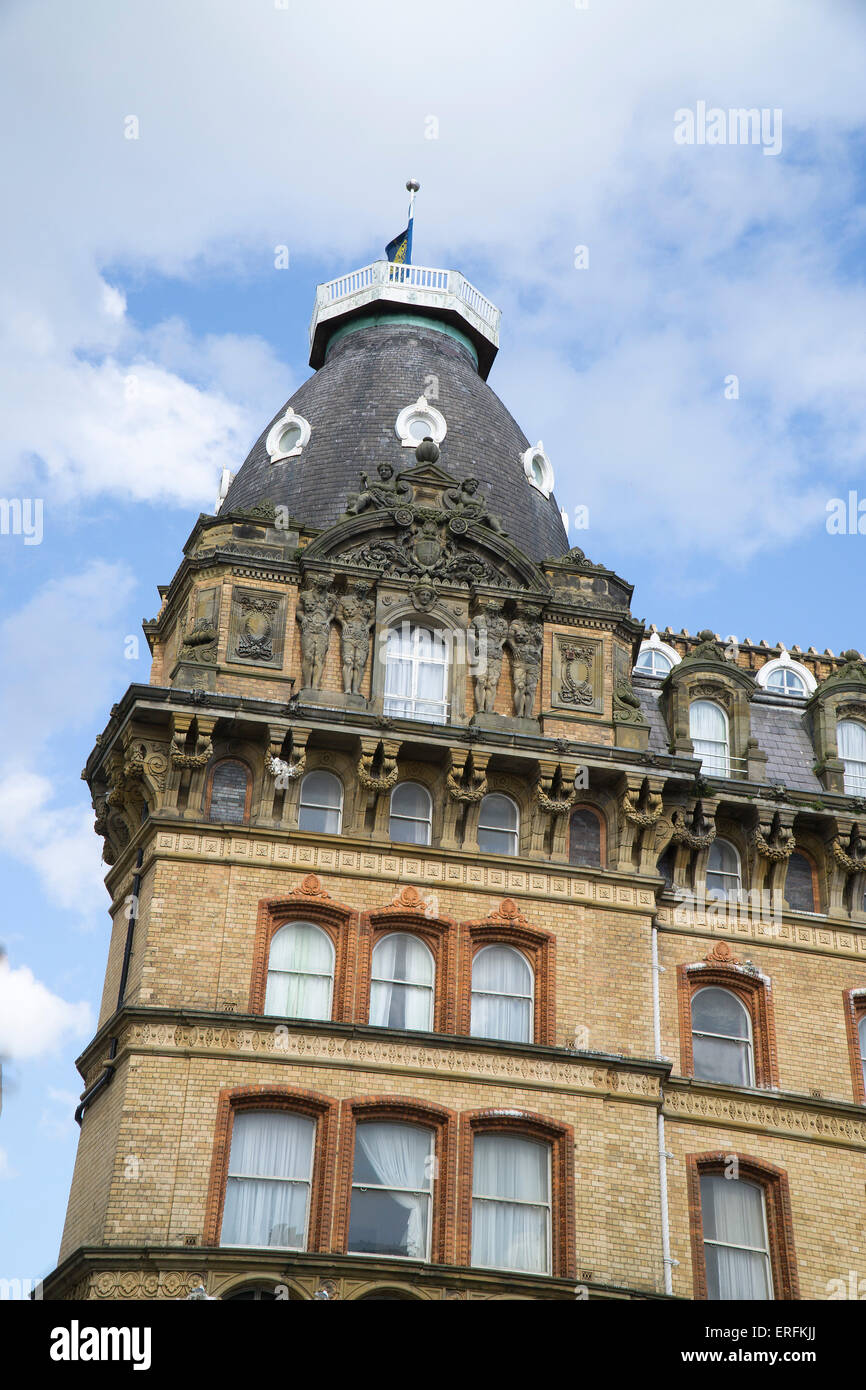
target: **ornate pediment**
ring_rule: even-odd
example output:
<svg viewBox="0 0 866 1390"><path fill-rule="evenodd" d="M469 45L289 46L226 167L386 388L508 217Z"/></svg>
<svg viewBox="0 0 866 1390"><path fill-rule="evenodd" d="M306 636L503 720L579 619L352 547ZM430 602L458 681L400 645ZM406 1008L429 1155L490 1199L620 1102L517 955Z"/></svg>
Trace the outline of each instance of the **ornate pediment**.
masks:
<svg viewBox="0 0 866 1390"><path fill-rule="evenodd" d="M375 481L362 472L358 491L349 495L345 513L336 526L315 539L304 553L304 561L322 560L339 563L341 567L376 571L384 577L429 583L527 590L546 594L550 589L540 569L511 542L499 519L490 510L477 478L459 480L438 465L438 447L429 439L416 449L417 466L397 473L389 463L379 464Z"/></svg>

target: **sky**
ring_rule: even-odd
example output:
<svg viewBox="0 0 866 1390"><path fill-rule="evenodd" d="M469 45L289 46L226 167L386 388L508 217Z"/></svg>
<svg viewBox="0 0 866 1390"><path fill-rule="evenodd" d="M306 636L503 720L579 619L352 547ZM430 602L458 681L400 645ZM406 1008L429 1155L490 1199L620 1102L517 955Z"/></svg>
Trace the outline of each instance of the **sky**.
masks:
<svg viewBox="0 0 866 1390"><path fill-rule="evenodd" d="M236 471L262 428L309 373L307 329L317 282L377 259L405 223L407 178L419 179L414 261L459 269L503 310L501 349L489 381L533 441L543 439L565 511L588 507L589 526L570 539L635 584L634 614L650 623L821 650L866 649L860 592L866 537L856 531L856 505L866 497L866 297L864 249L866 10L858 0L551 0L393 5L293 0L7 0L0 13L0 100L6 213L0 224L0 710L0 1044L0 1278L38 1281L56 1262L78 1132L72 1117L81 1086L73 1061L93 1032L108 944L107 894L82 767L113 702L150 673L140 621L154 616L198 513L212 511L223 467ZM852 533L828 533L828 503L855 494ZM757 142L737 140L736 108L764 113Z"/></svg>

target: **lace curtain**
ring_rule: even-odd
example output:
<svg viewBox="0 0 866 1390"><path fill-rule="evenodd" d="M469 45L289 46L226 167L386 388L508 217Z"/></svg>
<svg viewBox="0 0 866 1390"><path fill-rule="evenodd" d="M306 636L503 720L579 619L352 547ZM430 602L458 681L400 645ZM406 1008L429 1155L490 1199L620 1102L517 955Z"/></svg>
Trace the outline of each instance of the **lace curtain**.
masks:
<svg viewBox="0 0 866 1390"><path fill-rule="evenodd" d="M481 1266L540 1273L549 1273L549 1145L517 1137L496 1134L476 1136L474 1146L472 1228L472 1263Z"/></svg>
<svg viewBox="0 0 866 1390"><path fill-rule="evenodd" d="M709 1299L718 1300L767 1300L773 1297L767 1249L763 1191L755 1184L718 1175L708 1175L701 1178L701 1201Z"/></svg>
<svg viewBox="0 0 866 1390"><path fill-rule="evenodd" d="M222 1245L235 1245L303 1249L305 1244L315 1129L315 1122L308 1117L274 1112L240 1112L234 1118L221 1239Z"/></svg>
<svg viewBox="0 0 866 1390"><path fill-rule="evenodd" d="M370 1122L357 1125L349 1238L349 1251L427 1259L430 1198L432 1179L433 1136L431 1131L410 1125Z"/></svg>
<svg viewBox="0 0 866 1390"><path fill-rule="evenodd" d="M273 936L270 951L264 1013L284 1017L326 1019L330 1018L334 962L334 947L324 931L310 923L291 923L280 928Z"/></svg>
<svg viewBox="0 0 866 1390"><path fill-rule="evenodd" d="M475 956L472 968L471 1035L520 1042L532 1042L532 1007L533 973L525 957L514 948L503 946L484 947Z"/></svg>
<svg viewBox="0 0 866 1390"><path fill-rule="evenodd" d="M370 1023L382 1027L428 1031L432 1028L434 964L429 951L423 942L407 934L392 934L379 941L373 951L370 1014Z"/></svg>

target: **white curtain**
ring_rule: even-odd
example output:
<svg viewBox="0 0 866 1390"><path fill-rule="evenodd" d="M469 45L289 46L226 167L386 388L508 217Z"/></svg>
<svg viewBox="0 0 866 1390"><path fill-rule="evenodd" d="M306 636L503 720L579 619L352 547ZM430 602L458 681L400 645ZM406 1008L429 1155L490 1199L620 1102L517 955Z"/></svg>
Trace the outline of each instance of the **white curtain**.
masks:
<svg viewBox="0 0 866 1390"><path fill-rule="evenodd" d="M841 720L837 726L837 740L839 756L845 761L844 789L847 794L862 795L866 790L866 725L850 720Z"/></svg>
<svg viewBox="0 0 866 1390"><path fill-rule="evenodd" d="M532 1042L532 1004L533 972L525 957L513 948L505 946L489 946L476 953L472 966L471 1035L520 1042Z"/></svg>
<svg viewBox="0 0 866 1390"><path fill-rule="evenodd" d="M405 626L391 629L388 634L386 653L385 697L387 714L411 717L413 688L412 630Z"/></svg>
<svg viewBox="0 0 866 1390"><path fill-rule="evenodd" d="M448 660L447 644L439 634L426 629L404 625L389 631L386 651L385 714L444 722L446 713Z"/></svg>
<svg viewBox="0 0 866 1390"><path fill-rule="evenodd" d="M370 1024L397 1029L430 1030L432 1023L434 964L430 953L424 943L408 934L396 933L379 940L373 952L370 1015Z"/></svg>
<svg viewBox="0 0 866 1390"><path fill-rule="evenodd" d="M863 1072L864 1088L866 1088L866 1014L861 1019L859 1025L859 1038Z"/></svg>
<svg viewBox="0 0 866 1390"><path fill-rule="evenodd" d="M701 1178L701 1201L709 1299L718 1300L766 1300L772 1297L766 1242L763 1193L756 1184L717 1175L707 1175Z"/></svg>
<svg viewBox="0 0 866 1390"><path fill-rule="evenodd" d="M221 1238L221 1244L300 1249L305 1245L315 1126L313 1119L302 1116L272 1112L240 1112L234 1120Z"/></svg>
<svg viewBox="0 0 866 1390"><path fill-rule="evenodd" d="M690 704L690 736L693 742L695 756L701 758L709 770L726 776L729 772L728 723L726 714L719 706L709 701L697 700Z"/></svg>
<svg viewBox="0 0 866 1390"><path fill-rule="evenodd" d="M362 1234L377 1210L382 1211L381 1200L382 1194L405 1211L405 1229L398 1234L398 1253L410 1258L423 1259L427 1257L427 1235L432 1172L429 1160L432 1153L432 1132L406 1124L363 1123L356 1126L355 1164L349 1242L349 1250L378 1248ZM387 1190L385 1194L359 1191L367 1183Z"/></svg>
<svg viewBox="0 0 866 1390"><path fill-rule="evenodd" d="M289 923L275 933L271 943L264 1012L269 1015L315 1019L330 1018L334 959L333 945L326 933L311 923Z"/></svg>
<svg viewBox="0 0 866 1390"><path fill-rule="evenodd" d="M549 1146L522 1138L496 1134L476 1136L474 1146L472 1228L472 1263L480 1266L544 1273L549 1273Z"/></svg>

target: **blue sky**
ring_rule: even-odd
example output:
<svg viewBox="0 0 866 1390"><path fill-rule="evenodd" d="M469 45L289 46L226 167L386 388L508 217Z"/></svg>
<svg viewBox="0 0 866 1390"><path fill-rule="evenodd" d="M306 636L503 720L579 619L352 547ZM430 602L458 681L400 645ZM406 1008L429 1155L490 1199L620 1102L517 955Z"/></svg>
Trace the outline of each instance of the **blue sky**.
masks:
<svg viewBox="0 0 866 1390"><path fill-rule="evenodd" d="M81 1085L72 1061L91 1033L101 991L108 929L98 843L80 770L114 700L149 671L139 622L154 615L198 512L212 508L222 467L237 469L262 426L307 375L307 327L317 281L377 258L405 222L405 179L419 178L415 261L459 268L503 309L502 348L490 380L533 441L543 438L566 511L588 504L591 526L571 539L636 584L634 613L657 624L834 650L866 647L860 590L866 536L827 534L826 503L853 490L866 499L863 74L866 16L855 0L734 0L708 7L690 0L491 3L404 7L270 0L92 0L86 7L14 0L3 8L1 105L8 144L0 285L0 497L44 500L42 544L0 534L0 712L9 733L0 748L0 944L0 1051L6 1054L0 1137L0 1277L38 1279L55 1261L78 1133L71 1117ZM781 110L782 146L676 144L674 112L706 105ZM289 269L274 268L277 246L289 247ZM588 268L575 268L575 247L588 247ZM139 659L128 659L128 635L140 636Z"/></svg>

